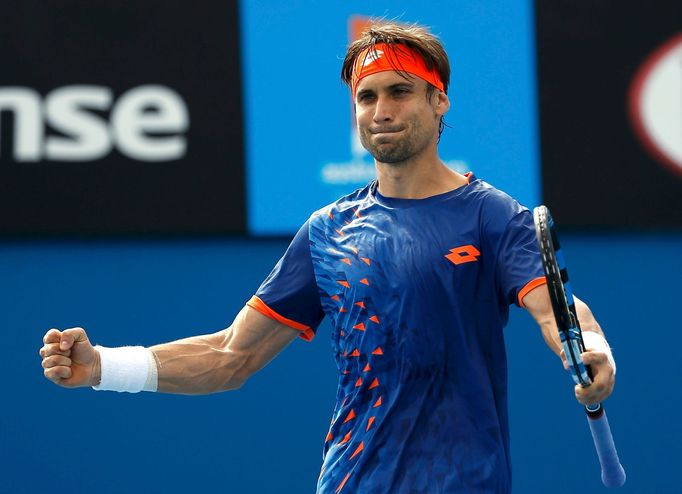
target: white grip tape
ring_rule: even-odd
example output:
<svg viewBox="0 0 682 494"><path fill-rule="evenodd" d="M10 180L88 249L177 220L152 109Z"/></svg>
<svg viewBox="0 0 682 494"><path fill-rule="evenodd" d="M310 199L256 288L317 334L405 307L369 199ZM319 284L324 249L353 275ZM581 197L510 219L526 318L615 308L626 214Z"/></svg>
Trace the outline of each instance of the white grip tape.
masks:
<svg viewBox="0 0 682 494"><path fill-rule="evenodd" d="M158 374L156 360L150 349L140 346L134 346L111 348L96 345L95 349L99 352L101 365L101 376L100 383L92 388L96 390L103 390L136 393L142 391L156 391L158 384Z"/></svg>
<svg viewBox="0 0 682 494"><path fill-rule="evenodd" d="M605 353L609 362L613 369L615 376L616 370L616 364L609 345L605 338L600 334L593 331L583 331L582 334L583 341L585 345L585 349Z"/></svg>

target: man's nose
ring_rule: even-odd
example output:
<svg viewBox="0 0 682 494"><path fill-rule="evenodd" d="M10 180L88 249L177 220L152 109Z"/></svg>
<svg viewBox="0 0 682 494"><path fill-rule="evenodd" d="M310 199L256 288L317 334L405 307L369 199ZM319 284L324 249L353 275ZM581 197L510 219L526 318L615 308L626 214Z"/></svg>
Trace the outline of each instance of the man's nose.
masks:
<svg viewBox="0 0 682 494"><path fill-rule="evenodd" d="M389 98L380 96L377 99L374 111L373 121L378 122L382 122L391 121L394 117L394 113L395 109L392 103Z"/></svg>

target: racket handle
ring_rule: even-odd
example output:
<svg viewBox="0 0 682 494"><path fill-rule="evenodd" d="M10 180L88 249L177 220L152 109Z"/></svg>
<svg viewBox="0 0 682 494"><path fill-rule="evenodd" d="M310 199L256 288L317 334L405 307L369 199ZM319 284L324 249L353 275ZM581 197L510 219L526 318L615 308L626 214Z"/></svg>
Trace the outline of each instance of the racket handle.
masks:
<svg viewBox="0 0 682 494"><path fill-rule="evenodd" d="M598 412L589 412L587 417L601 466L602 474L602 481L605 486L611 488L620 487L626 482L626 475L618 457L614 442L606 414L602 406Z"/></svg>

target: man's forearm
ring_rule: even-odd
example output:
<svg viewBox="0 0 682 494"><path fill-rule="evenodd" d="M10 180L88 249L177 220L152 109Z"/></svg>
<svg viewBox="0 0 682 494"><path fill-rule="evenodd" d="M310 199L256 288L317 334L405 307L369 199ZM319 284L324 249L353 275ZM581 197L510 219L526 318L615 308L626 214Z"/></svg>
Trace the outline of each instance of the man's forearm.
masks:
<svg viewBox="0 0 682 494"><path fill-rule="evenodd" d="M150 348L132 347L90 349L93 354L93 378L89 379L96 389L130 392L153 391L181 394L205 394L240 388L252 375L273 359L278 353L298 336L299 330L287 326L246 306L240 312L230 327L212 334L196 336L154 346Z"/></svg>
<svg viewBox="0 0 682 494"><path fill-rule="evenodd" d="M603 331L588 306L574 295L575 306L577 315L582 331L592 331L604 336Z"/></svg>
<svg viewBox="0 0 682 494"><path fill-rule="evenodd" d="M217 333L187 338L169 343L157 345L151 348L157 363L158 375L158 392L185 394L205 394L239 388L243 384L247 377L242 371L248 359L246 356L229 348L229 340L231 333L231 328Z"/></svg>
<svg viewBox="0 0 682 494"><path fill-rule="evenodd" d="M557 329L555 321L552 319L540 324L540 328L544 339L548 347L558 356L560 356L562 350L562 346L560 338L559 333Z"/></svg>

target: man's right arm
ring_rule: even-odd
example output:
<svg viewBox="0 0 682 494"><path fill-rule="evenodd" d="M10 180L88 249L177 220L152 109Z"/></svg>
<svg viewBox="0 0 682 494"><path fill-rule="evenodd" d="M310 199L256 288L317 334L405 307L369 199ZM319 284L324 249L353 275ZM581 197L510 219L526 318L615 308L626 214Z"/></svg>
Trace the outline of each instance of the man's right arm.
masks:
<svg viewBox="0 0 682 494"><path fill-rule="evenodd" d="M212 334L191 337L164 344L156 345L150 348L156 360L158 375L158 391L179 394L205 394L239 388L253 374L262 368L299 335L299 331L266 316L246 305L239 313L230 327ZM45 377L57 384L66 387L97 386L101 381L99 352L91 344L84 330L79 327L62 331L54 329L47 332L43 340L45 345L40 350Z"/></svg>

